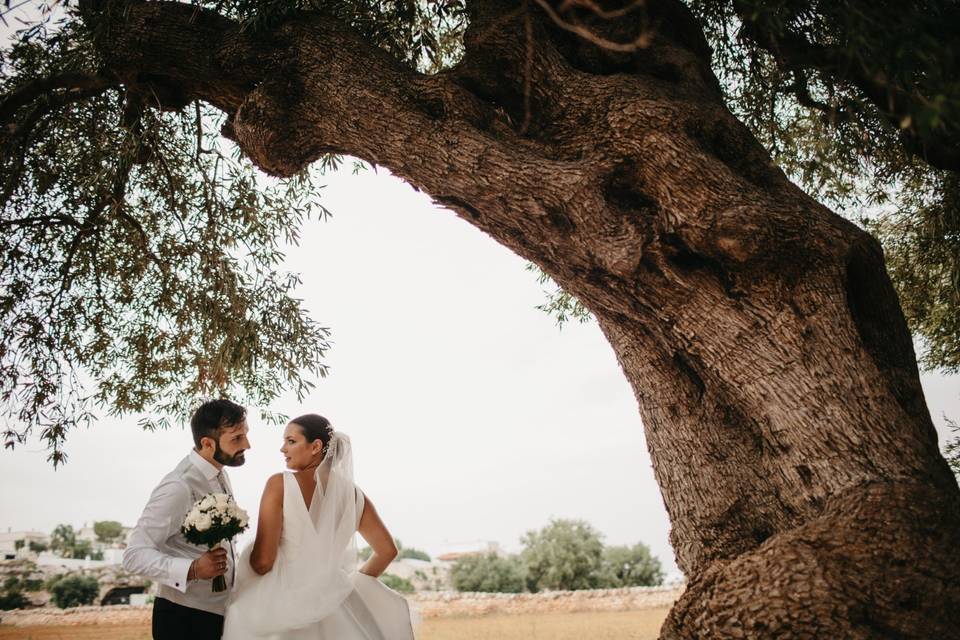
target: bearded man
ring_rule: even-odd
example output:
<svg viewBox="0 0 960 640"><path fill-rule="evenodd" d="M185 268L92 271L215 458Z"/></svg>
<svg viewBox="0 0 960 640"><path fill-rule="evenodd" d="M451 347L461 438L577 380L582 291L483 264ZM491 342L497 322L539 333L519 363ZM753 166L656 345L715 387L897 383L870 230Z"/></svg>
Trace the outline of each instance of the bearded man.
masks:
<svg viewBox="0 0 960 640"><path fill-rule="evenodd" d="M221 637L226 603L234 580L235 556L232 540L226 548L207 549L188 543L179 529L195 502L210 493L233 493L224 467L243 465L245 451L250 448L245 408L226 399L207 401L197 409L191 418L191 429L195 446L153 491L131 536L123 557L123 569L159 583L153 610L152 633L154 640L181 640L189 638L217 640ZM213 592L211 580L224 574L228 587L227 591Z"/></svg>

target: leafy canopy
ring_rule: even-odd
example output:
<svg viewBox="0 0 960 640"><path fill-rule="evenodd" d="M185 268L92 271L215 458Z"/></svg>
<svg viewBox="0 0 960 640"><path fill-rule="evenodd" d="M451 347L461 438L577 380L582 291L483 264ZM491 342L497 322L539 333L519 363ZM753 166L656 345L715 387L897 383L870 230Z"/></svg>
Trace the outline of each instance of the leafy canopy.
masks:
<svg viewBox="0 0 960 640"><path fill-rule="evenodd" d="M660 561L650 551L649 547L642 543L638 543L633 546L610 546L604 548L602 562L602 581L605 587L611 588L660 585L663 581L664 575Z"/></svg>
<svg viewBox="0 0 960 640"><path fill-rule="evenodd" d="M532 592L548 589L553 590L576 590L597 588L603 585L602 572L603 543L601 534L584 520L556 519L541 529L528 531L521 540L524 546L521 556L527 570L527 587Z"/></svg>
<svg viewBox="0 0 960 640"><path fill-rule="evenodd" d="M123 527L121 523L117 521L95 521L93 525L94 532L98 541L106 543L113 542L122 536L123 532Z"/></svg>
<svg viewBox="0 0 960 640"><path fill-rule="evenodd" d="M524 565L517 556L503 557L491 552L484 554L477 554L464 556L456 560L450 570L450 581L454 589L461 592L518 593L523 592L526 586Z"/></svg>
<svg viewBox="0 0 960 640"><path fill-rule="evenodd" d="M34 19L0 54L0 408L7 447L36 431L47 444L54 464L64 461L63 443L70 428L90 422L97 411L114 415L147 414L141 424L152 429L184 416L198 397L223 394L265 410L284 389L301 395L324 373L328 331L314 321L296 298L299 276L281 271L284 246L296 242L302 223L328 214L319 201L319 174L340 162L333 156L288 181L266 180L220 131L225 115L198 102L165 112L151 92L101 74L104 62L93 43L98 26L83 22L74 2L34 2ZM960 41L957 3L947 0L890 4L858 0L686 0L714 48L713 63L731 109L750 127L779 163L806 190L880 235L911 327L922 340L924 366L952 371L960 369L960 144ZM254 30L267 30L308 10L337 16L411 68L433 73L457 64L469 15L466 0L415 1L411 0L194 0ZM555 289L544 308L563 319L590 317L576 299ZM564 3L557 19L594 25L603 20L587 1ZM645 3L603 2L617 20L638 20ZM515 8L547 20L538 0ZM9 1L3 19L15 19Z"/></svg>
<svg viewBox="0 0 960 640"><path fill-rule="evenodd" d="M293 243L305 218L324 214L314 177L306 173L284 182L268 182L217 133L223 115L199 104L173 113L133 105L123 87L112 87L86 97L74 90L45 97L31 110L16 112L12 132L3 139L0 300L0 412L5 417L7 447L22 441L35 428L48 445L54 465L65 459L62 446L69 428L90 422L95 407L115 416L146 411L160 418L143 418L143 427L166 426L169 416L183 416L197 397L228 394L245 403L265 407L285 388L302 395L311 387L310 376L326 373L321 360L329 332L311 319L294 295L300 276L279 271L283 243ZM85 26L71 13L61 23L28 29L3 56L0 93L10 93L31 80L74 73L94 78L99 61Z"/></svg>

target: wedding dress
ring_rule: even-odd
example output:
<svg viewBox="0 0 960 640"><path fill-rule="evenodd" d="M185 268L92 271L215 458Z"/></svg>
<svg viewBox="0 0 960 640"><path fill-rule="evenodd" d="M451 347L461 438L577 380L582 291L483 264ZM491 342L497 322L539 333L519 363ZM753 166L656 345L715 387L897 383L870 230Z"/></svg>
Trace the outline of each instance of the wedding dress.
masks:
<svg viewBox="0 0 960 640"><path fill-rule="evenodd" d="M363 493L353 484L352 459L349 439L336 431L327 447L327 454L316 472L316 487L308 509L296 479L290 472L283 473L283 514L281 538L276 560L271 571L261 576L252 571L249 560L253 545L248 545L237 562L237 580L228 604L222 640L414 640L408 602L375 578L358 572L355 535L364 506Z"/></svg>

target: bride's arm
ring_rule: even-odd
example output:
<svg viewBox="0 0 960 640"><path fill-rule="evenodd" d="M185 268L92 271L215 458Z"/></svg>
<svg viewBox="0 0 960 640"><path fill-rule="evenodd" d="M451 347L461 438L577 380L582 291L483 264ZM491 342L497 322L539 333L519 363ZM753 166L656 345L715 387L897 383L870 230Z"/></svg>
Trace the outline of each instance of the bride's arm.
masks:
<svg viewBox="0 0 960 640"><path fill-rule="evenodd" d="M373 553L360 569L360 572L375 577L381 575L396 556L398 552L394 539L380 518L372 502L364 494L364 509L359 524L358 531L371 548Z"/></svg>
<svg viewBox="0 0 960 640"><path fill-rule="evenodd" d="M283 511L283 476L279 473L270 477L267 481L261 500L257 532L250 558L250 564L254 571L262 576L271 570L277 555L281 534Z"/></svg>

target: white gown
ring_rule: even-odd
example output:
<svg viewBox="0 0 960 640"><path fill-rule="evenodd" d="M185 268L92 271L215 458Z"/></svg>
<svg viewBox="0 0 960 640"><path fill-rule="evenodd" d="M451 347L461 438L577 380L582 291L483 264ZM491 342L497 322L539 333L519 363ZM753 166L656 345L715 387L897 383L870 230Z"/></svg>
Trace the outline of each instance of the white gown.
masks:
<svg viewBox="0 0 960 640"><path fill-rule="evenodd" d="M271 571L261 576L253 571L249 563L253 545L247 545L238 560L237 581L230 598L225 621L223 640L413 640L414 636L408 602L377 579L355 571L356 555L353 537L363 511L363 495L349 480L341 479L338 487L332 479L325 497L320 481L307 510L297 481L292 473L284 472L283 523L278 555ZM333 526L320 520L331 516L331 509L321 509L324 500L337 499L333 489L340 489L340 496L352 498L346 508L336 510L350 515L352 526L338 533L341 544L346 531L351 537L337 559L328 559Z"/></svg>

